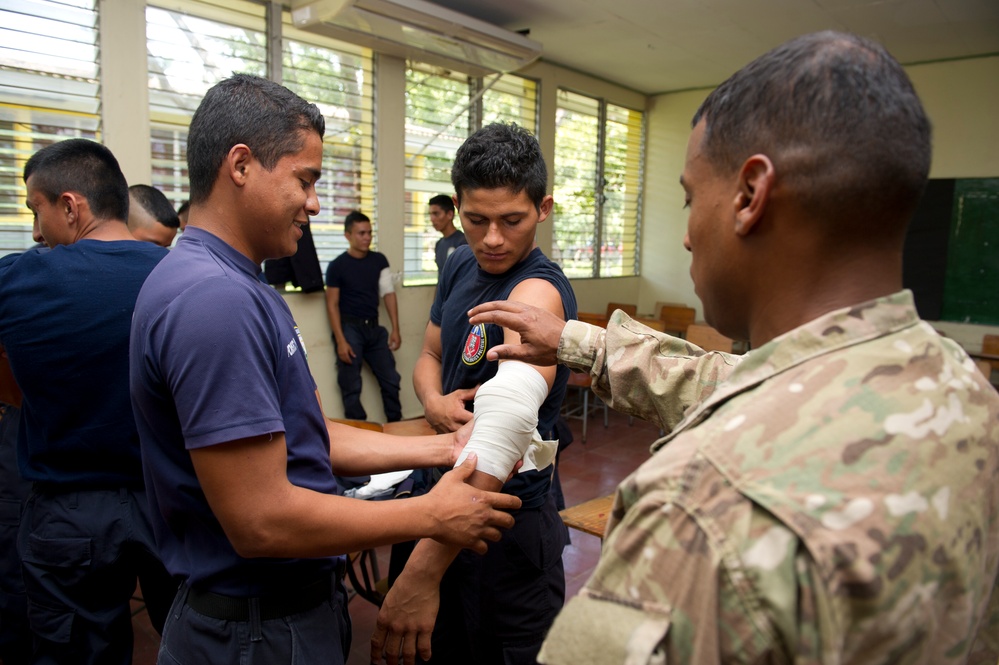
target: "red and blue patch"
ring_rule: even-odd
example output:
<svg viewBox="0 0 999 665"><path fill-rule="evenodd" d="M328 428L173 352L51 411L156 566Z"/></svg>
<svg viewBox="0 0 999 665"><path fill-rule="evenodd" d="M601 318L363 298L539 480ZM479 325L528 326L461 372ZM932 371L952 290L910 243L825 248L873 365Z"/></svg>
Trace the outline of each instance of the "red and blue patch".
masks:
<svg viewBox="0 0 999 665"><path fill-rule="evenodd" d="M466 339L462 354L462 360L467 365L476 365L484 356L487 345L485 328L482 324L473 326Z"/></svg>

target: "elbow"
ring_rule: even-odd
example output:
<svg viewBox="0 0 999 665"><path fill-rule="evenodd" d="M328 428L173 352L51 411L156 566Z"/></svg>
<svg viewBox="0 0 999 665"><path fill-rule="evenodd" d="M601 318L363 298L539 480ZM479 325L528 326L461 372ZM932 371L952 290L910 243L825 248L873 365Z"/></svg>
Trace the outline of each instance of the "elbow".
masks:
<svg viewBox="0 0 999 665"><path fill-rule="evenodd" d="M278 557L287 556L287 545L288 541L269 519L242 519L239 523L224 528L227 537L234 550L240 557L247 558Z"/></svg>

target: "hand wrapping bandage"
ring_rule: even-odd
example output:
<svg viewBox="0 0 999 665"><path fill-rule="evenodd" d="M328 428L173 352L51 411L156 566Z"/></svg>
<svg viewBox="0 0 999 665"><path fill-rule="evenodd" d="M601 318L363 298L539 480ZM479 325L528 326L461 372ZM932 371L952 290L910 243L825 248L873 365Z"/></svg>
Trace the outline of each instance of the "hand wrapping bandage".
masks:
<svg viewBox="0 0 999 665"><path fill-rule="evenodd" d="M394 293L393 277L390 268L387 267L382 269L379 275L378 285L379 295L380 298L389 293Z"/></svg>
<svg viewBox="0 0 999 665"><path fill-rule="evenodd" d="M525 459L521 471L544 468L553 463L558 441L543 441L537 431L538 412L548 394L548 386L541 374L531 366L519 361L501 362L495 376L478 389L474 402L474 422L473 431L455 466L460 465L472 451L478 455L477 469L504 482L518 459Z"/></svg>

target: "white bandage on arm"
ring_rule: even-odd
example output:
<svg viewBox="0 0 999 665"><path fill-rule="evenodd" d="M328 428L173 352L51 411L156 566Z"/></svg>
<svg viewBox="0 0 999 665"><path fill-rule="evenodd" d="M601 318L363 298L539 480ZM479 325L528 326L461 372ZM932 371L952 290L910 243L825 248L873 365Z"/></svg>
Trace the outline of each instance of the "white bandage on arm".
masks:
<svg viewBox="0 0 999 665"><path fill-rule="evenodd" d="M388 267L382 269L379 275L378 288L380 298L390 293L394 293L393 277L390 268Z"/></svg>
<svg viewBox="0 0 999 665"><path fill-rule="evenodd" d="M500 364L496 375L479 388L474 399L474 424L473 431L456 464L461 464L470 452L475 452L478 457L476 470L487 473L504 482L518 460L523 457L537 435L538 412L548 394L548 386L541 374L528 364L518 361L505 361Z"/></svg>

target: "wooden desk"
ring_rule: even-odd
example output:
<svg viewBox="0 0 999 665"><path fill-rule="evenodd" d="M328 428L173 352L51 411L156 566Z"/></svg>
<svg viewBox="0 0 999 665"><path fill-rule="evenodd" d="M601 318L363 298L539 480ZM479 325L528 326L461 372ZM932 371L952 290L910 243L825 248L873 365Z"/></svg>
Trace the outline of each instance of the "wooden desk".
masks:
<svg viewBox="0 0 999 665"><path fill-rule="evenodd" d="M606 525L610 515L613 504L614 494L603 496L559 511L563 521L567 526L598 537L603 538Z"/></svg>
<svg viewBox="0 0 999 665"><path fill-rule="evenodd" d="M414 436L433 435L437 433L425 418L421 417L388 423L382 426L382 431L388 434L400 436Z"/></svg>

